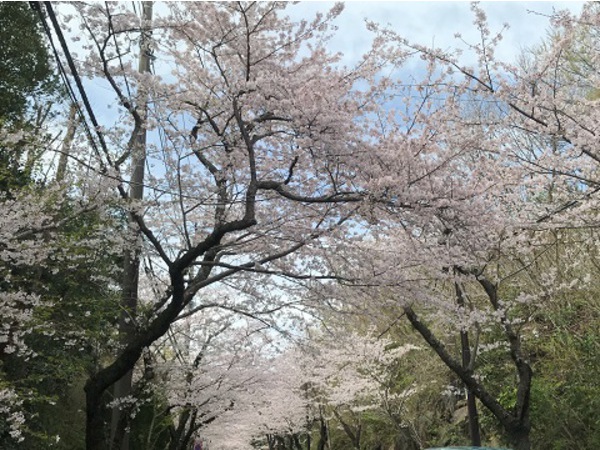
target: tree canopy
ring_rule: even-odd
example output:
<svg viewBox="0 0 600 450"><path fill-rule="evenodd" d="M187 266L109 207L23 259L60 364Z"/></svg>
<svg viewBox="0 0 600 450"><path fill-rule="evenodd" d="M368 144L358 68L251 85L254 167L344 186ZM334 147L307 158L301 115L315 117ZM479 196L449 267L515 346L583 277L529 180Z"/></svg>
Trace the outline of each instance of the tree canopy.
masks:
<svg viewBox="0 0 600 450"><path fill-rule="evenodd" d="M193 2L135 6L123 3L33 4L3 2L0 18L5 44L0 51L2 103L0 197L0 440L1 448L184 449L202 445L213 450L411 450L455 444L510 446L514 450L589 448L600 443L596 423L599 366L598 211L597 87L600 61L593 38L600 24L599 9L589 4L579 17L561 12L551 18L552 33L545 45L524 55L520 64L496 60L495 51L503 35L490 30L483 6L471 6L479 40L459 48L440 48L407 41L398 30L368 22L372 49L348 66L327 47L343 4L299 22L288 18L285 2ZM24 117L53 79L46 38L56 46L57 67L65 68L66 96L43 121Z"/></svg>
<svg viewBox="0 0 600 450"><path fill-rule="evenodd" d="M2 99L0 106L0 121L5 122L20 119L27 108L28 101L34 96L50 89L55 77L43 31L39 18L26 2L1 2L0 7L0 38L3 44L0 50L0 95Z"/></svg>

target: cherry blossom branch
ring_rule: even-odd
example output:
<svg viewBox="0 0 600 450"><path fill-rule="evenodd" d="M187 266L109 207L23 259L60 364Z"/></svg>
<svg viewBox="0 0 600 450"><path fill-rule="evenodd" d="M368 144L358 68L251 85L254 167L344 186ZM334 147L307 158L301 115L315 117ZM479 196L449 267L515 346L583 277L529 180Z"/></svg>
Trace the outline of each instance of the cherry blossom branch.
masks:
<svg viewBox="0 0 600 450"><path fill-rule="evenodd" d="M451 369L494 415L502 424L513 424L515 419L495 398L488 393L468 368L464 368L457 360L452 357L443 344L437 339L428 326L423 323L411 307L408 306L403 309L409 321L414 328L425 340L428 344L437 354L447 367Z"/></svg>

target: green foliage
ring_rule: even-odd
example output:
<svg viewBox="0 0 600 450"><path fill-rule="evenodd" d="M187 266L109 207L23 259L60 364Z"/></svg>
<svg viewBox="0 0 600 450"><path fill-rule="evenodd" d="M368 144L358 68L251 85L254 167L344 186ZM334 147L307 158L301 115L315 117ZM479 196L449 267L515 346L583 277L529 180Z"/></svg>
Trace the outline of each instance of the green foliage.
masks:
<svg viewBox="0 0 600 450"><path fill-rule="evenodd" d="M3 290L25 290L39 295L44 301L44 306L36 308L25 343L35 356L7 355L0 361L0 379L7 380L24 401L23 405L28 418L25 441L14 448L41 448L51 442L54 448L83 448L85 416L85 399L83 393L83 384L87 373L95 369L110 349L118 314L118 294L115 267L120 267L117 260L107 249L108 242L94 240L93 248L84 237L93 236L96 229L106 225L96 212L78 214L46 238L54 241L55 250L44 264L25 268L3 267L11 276L0 285ZM13 444L7 435L0 435L0 449ZM61 215L72 218L73 209L67 201ZM55 442L57 435L63 441ZM63 413L69 416L62 419Z"/></svg>
<svg viewBox="0 0 600 450"><path fill-rule="evenodd" d="M28 2L0 2L0 91L0 168L0 192L12 197L20 190L32 184L35 178L34 172L50 138L43 129L43 125L54 113L53 111L62 92L46 46L44 33L38 16L29 6Z"/></svg>
<svg viewBox="0 0 600 450"><path fill-rule="evenodd" d="M10 193L22 188L31 182L31 174L25 168L21 167L19 155L20 152L1 146L0 149L0 192L6 193Z"/></svg>
<svg viewBox="0 0 600 450"><path fill-rule="evenodd" d="M0 99L0 125L4 122L13 122L21 118L27 108L28 99L32 96L50 92L56 89L56 81L53 75L53 70L49 62L49 55L44 42L43 31L38 17L30 8L27 2L0 2L0 57Z"/></svg>
<svg viewBox="0 0 600 450"><path fill-rule="evenodd" d="M589 291L578 295L567 296L560 308L551 310L542 318L546 329L538 351L545 356L535 366L537 375L534 379L532 405L533 441L538 449L559 450L582 450L600 447L600 357L600 291Z"/></svg>
<svg viewBox="0 0 600 450"><path fill-rule="evenodd" d="M132 450L162 450L168 448L170 440L169 429L173 424L171 415L167 414L168 408L168 404L158 391L146 395L146 399L140 407L131 424L131 440L130 444Z"/></svg>

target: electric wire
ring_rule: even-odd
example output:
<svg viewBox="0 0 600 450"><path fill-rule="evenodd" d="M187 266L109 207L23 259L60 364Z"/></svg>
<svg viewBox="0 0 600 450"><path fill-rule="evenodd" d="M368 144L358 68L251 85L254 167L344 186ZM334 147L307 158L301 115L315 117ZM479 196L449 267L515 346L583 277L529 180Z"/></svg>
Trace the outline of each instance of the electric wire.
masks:
<svg viewBox="0 0 600 450"><path fill-rule="evenodd" d="M68 64L70 70L77 87L79 93L83 102L87 113L91 121L100 144L109 164L112 165L112 163L107 146L102 133L100 127L90 103L75 65L69 49L53 9L51 2L47 1L48 2L43 2L46 9L46 11L55 31Z"/></svg>
<svg viewBox="0 0 600 450"><path fill-rule="evenodd" d="M45 33L48 39L54 55L59 71L62 80L67 92L67 94L71 102L75 107L86 132L89 141L96 154L99 155L100 153L83 111L79 102L76 97L74 90L72 86L65 68L62 62L51 31L47 23L39 2L30 2L30 6L39 16Z"/></svg>
<svg viewBox="0 0 600 450"><path fill-rule="evenodd" d="M108 21L109 30L112 35L115 47L116 52L118 56L120 68L124 75L124 81L129 98L133 97L132 96L131 91L128 79L125 73L125 69L123 64L122 55L119 46L117 38L117 34L114 30L112 18L110 11L108 2L105 2L105 7L107 15Z"/></svg>

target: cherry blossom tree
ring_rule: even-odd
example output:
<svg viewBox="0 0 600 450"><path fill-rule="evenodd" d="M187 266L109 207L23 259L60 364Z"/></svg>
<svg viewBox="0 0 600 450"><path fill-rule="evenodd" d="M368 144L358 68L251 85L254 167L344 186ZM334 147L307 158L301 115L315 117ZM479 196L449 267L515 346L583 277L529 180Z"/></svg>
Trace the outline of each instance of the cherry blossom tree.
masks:
<svg viewBox="0 0 600 450"><path fill-rule="evenodd" d="M355 432L352 425L346 417L350 414L360 414L366 410L381 409L397 394L392 394L388 377L390 365L416 347L408 345L398 345L383 337L341 330L333 335L320 337L290 345L280 353L271 356L254 348L252 363L246 362L241 379L245 379L235 390L231 390L230 407L199 431L215 449L252 448L251 443L262 443L270 449L283 447L297 450L310 449L315 425L322 427L327 420L340 423L356 448L361 448L361 435L360 428ZM322 435L316 446L324 445L328 437Z"/></svg>
<svg viewBox="0 0 600 450"><path fill-rule="evenodd" d="M104 310L109 302L103 295L109 290L97 289L96 284L110 284L113 280L111 271L101 269L113 255L104 245L108 232L113 234L113 248L118 246L118 239L114 239L113 222L103 197L80 198L76 202L66 187L58 184L45 185L32 179L29 184L18 189L12 188L0 194L0 202L2 209L0 240L0 304L2 315L0 330L0 386L2 400L1 415L10 429L8 433L17 441L24 439L24 432L35 433L33 405L55 401L55 392L47 392L39 385L61 381L49 379L57 376L55 355L39 353L52 349L74 357L94 347L95 339L106 331L99 332L98 328L106 324ZM18 144L20 151L31 151L37 154L49 152L52 148L47 142L27 133L5 134L3 129L2 140L5 151L10 149L11 144ZM86 293L74 298L72 283L90 283ZM39 364L46 364L45 371L50 373L39 372ZM74 361L63 360L61 364L68 365ZM93 275L88 269L95 263ZM7 430L3 427L3 440ZM74 375L61 373L68 378ZM90 359L97 354L93 350ZM40 174L31 172L34 177Z"/></svg>
<svg viewBox="0 0 600 450"><path fill-rule="evenodd" d="M299 353L290 351L281 355L271 356L254 352L252 364L245 366L243 382L238 387L228 409L200 432L216 449L253 448L253 443L266 442L269 448L274 448L275 443L286 438L294 440L296 446L301 446L301 441L310 442L309 434L313 418L313 411L310 404L310 399L304 390L304 382L306 375L299 360L293 358Z"/></svg>
<svg viewBox="0 0 600 450"><path fill-rule="evenodd" d="M392 76L380 77L382 64L392 69L403 62L406 52L387 44L384 38L375 39L374 48L354 69L338 68L339 56L327 54L324 41L329 21L340 12L340 6L313 21L294 25L281 15L282 4L202 4L170 5L168 13L154 21L153 57L172 68L171 73L141 74L131 70L125 55L128 41L140 31L139 19L122 6L74 5L84 40L85 64L78 68L69 60L74 77L78 71L105 80L119 103L120 122L103 127L95 123L96 143L92 166L102 178L110 180L143 240L145 270L154 289L139 313L128 311L135 328L113 360L91 377L86 385L88 448L102 448L102 421L103 393L135 366L144 349L166 334L176 318L216 306L204 293L217 283L228 284L244 294L231 302L221 301L216 305L242 314L261 315L281 308L281 301L259 283L277 275L296 280L336 277L326 264L333 245L350 230L377 219L373 207L416 227L431 228L436 220L449 222L458 212L467 209L467 201L478 201L500 181L506 170L468 178L463 184L460 177L480 170L474 158L487 150L476 145L483 130L452 135L453 121L460 116L460 97L468 91L468 83L458 88L441 109L434 96L442 90L423 91L420 110L415 114L410 102L404 110L390 109L388 99L404 86ZM149 129L158 138L145 149L150 170L145 201L133 200L125 166L135 154L140 129ZM485 234L469 236L474 248L487 239ZM143 114L140 97L151 98L152 108ZM431 134L441 125L445 127L445 141ZM298 295L287 294L287 303L297 304ZM435 86L437 73L431 67L430 84ZM478 213L490 204L481 202Z"/></svg>
<svg viewBox="0 0 600 450"><path fill-rule="evenodd" d="M342 6L298 24L285 17L285 3L193 3L161 5L150 25L124 4L43 5L63 53L56 52L70 72L67 78L89 126L72 141L70 175L82 200L104 203L100 210L131 219L115 235L113 252L141 262L137 299L121 311L129 332L86 382L86 445L89 450L127 446L105 440L105 410L109 405L136 406L131 398L110 398L115 384L137 368L139 384L154 376L168 386L170 407L179 413L173 448L186 443L200 424L216 437L246 413L236 446L261 433L297 432L307 425L307 405L299 378L276 378L294 361L284 358L254 362L251 351L236 352L234 341L223 338L229 350L212 351L224 332L239 328L229 314L275 329L283 312L293 311L296 327L319 306L345 311L351 306L374 317L390 312L406 316L415 329L501 424L517 450L529 450L531 368L522 339L526 321L547 297L574 284L547 276L532 288L525 278L555 242L549 232L573 224L596 225L595 101L582 95L597 84L595 78L569 75L570 60L564 58L580 24L596 27L597 13L590 7L578 19L559 13L554 22L564 31L528 70L496 61L493 51L502 36L489 33L482 8L473 7L482 42L468 46L474 56L474 67L463 64L460 53L411 44L393 31L369 24L374 36L372 49L353 67L341 67L341 56L327 52L327 37ZM364 366L329 366L336 373L320 374L331 407L362 408L380 392L370 381L377 370L366 360ZM476 372L479 341L494 344L501 334L514 375L515 408L504 408ZM11 245L19 245L18 258L34 257L26 246L43 242L29 238L45 232L49 222L39 213L27 229L2 226L2 254L11 259ZM22 292L3 297L3 307L15 323L27 323L27 309L15 304L34 304L38 298ZM153 37L145 50L154 70L141 73L133 69L132 45L142 34ZM411 54L421 56L424 74L422 80L401 80L397 70ZM361 353L362 338L328 354L331 362L369 354L386 355L382 348ZM109 113L92 104L85 91L85 77L106 88ZM454 357L437 333L453 333L461 338L460 358ZM147 166L143 199L134 194L141 181L129 175L140 160ZM273 410L268 385L289 398L286 412ZM2 220L10 221L33 208L24 198ZM186 342L183 330L203 323L201 332ZM7 329L0 338L19 345L19 334ZM124 436L129 414L123 416L113 436ZM70 44L64 39L69 26L77 29ZM176 358L161 347L169 341ZM161 357L166 366L152 373ZM249 420L259 410L263 421ZM595 52L585 61L595 65ZM201 317L222 317L202 323ZM14 398L8 389L1 398ZM34 258L46 258L41 249Z"/></svg>
<svg viewBox="0 0 600 450"><path fill-rule="evenodd" d="M340 425L353 447L357 449L364 448L363 437L364 433L363 414L367 411L381 412L393 419L390 415L394 409L394 404L399 405L413 393L410 387L398 391L398 386L392 381L397 375L392 368L410 351L420 350L416 346L409 344L398 344L372 330L362 333L347 330L335 332L331 335L325 335L313 344L316 356L309 355L306 372L310 376L308 384L313 394L313 402L317 403L321 412L327 414Z"/></svg>
<svg viewBox="0 0 600 450"><path fill-rule="evenodd" d="M242 432L244 420L239 420L239 410L247 407L246 402L256 401L256 390L273 389L273 380L266 376L272 371L265 355L272 351L270 342L274 339L268 336L270 328L256 321L244 322L230 313L203 310L202 312L174 325L165 340L156 344L157 350L151 364L153 389L165 396L168 404L164 412L174 419L170 432L170 449L186 449L195 437L207 438L209 427L226 436L231 433L224 424L233 413L237 418L237 439L249 443L256 430L257 425ZM258 405L253 403L253 414L257 415ZM213 422L221 425L212 426Z"/></svg>
<svg viewBox="0 0 600 450"><path fill-rule="evenodd" d="M281 309L282 302L298 305L299 295L278 296L278 289L288 288L290 281L270 290L260 283L275 277L297 280L335 276L327 271L318 255L328 250L322 247L323 236L340 234L367 193L356 183L357 167L366 159L376 137L367 136L378 95L382 90L374 78L383 59L377 51L370 54L354 68L338 68L339 56L328 54L324 46L329 23L341 10L341 5L309 22L294 24L282 15L283 4L194 3L168 6L168 11L154 20L153 58L172 69L171 73L141 74L132 71L126 57L127 44L140 30L139 19L122 5L75 4L63 16L75 9L72 21L80 27L86 62L78 68L71 57L71 70L104 80L116 95L119 123L95 126L95 149L91 166L100 176L111 180L120 198L121 207L130 214L142 239L144 270L154 288L152 295L139 301L145 305L138 313L129 312L136 328L112 361L91 376L86 385L88 449L104 448L102 413L105 392L138 362L144 350L166 334L174 321L181 316L220 306L243 315L263 316ZM136 135L144 127L157 137L146 149L149 172L144 202L131 200L126 165L135 149ZM217 283L228 284L244 294L240 298L215 302L206 293ZM152 103L145 119L137 93L143 88ZM358 90L359 81L370 88Z"/></svg>
<svg viewBox="0 0 600 450"><path fill-rule="evenodd" d="M347 299L353 295L359 307L368 311L372 305L364 305L364 295L378 298L378 305L396 306L448 367L464 382L467 390L497 418L515 449L529 449L530 405L532 370L525 342L529 321L549 297L586 285L580 277L558 279L551 272L537 279L533 292L530 281L546 253L557 247L556 235L551 230L592 225L596 218L584 211L595 206L595 174L594 127L586 118L593 117L593 101L584 97L596 83L572 73L573 56L564 58L578 32L575 23L593 27L596 17L588 7L578 19L561 12L554 21L564 29L548 51L526 70L497 61L493 54L502 34L492 35L487 26L484 10L475 5L473 9L482 41L467 45L474 55L475 66L465 65L460 50L450 52L411 43L392 31L370 24L379 36L419 55L426 65L426 78L397 93L405 96L405 112L397 109L388 124L391 129L389 157L366 169L373 171L371 193L378 188L390 198L390 205L374 204L371 233L366 233L353 255L351 249L339 263L347 280L354 280L354 294L345 289L336 297ZM498 401L498 395L477 373L477 356L487 332L494 339L501 336L513 367L514 407L507 408ZM439 336L451 330L461 338L459 357L454 356ZM426 162L415 169L406 158L412 151L421 154ZM397 183L397 174L412 181L405 184ZM404 206L400 213L393 207L402 202Z"/></svg>

